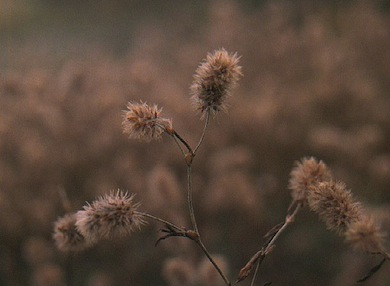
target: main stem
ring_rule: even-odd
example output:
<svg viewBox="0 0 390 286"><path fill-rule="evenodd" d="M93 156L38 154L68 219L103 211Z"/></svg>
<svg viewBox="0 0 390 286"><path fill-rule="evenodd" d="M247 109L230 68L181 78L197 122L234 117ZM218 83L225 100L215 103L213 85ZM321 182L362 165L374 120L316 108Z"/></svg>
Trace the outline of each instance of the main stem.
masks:
<svg viewBox="0 0 390 286"><path fill-rule="evenodd" d="M187 167L187 180L188 184L187 188L187 196L189 211L191 221L192 225L194 231L199 235L199 232L195 216L193 204L192 187L192 169L190 163Z"/></svg>
<svg viewBox="0 0 390 286"><path fill-rule="evenodd" d="M192 173L192 163L196 153L203 141L205 136L207 127L209 122L210 115L208 112L206 115L205 124L199 141L195 148L196 149L192 149L188 143L175 131L171 134L179 147L185 158L187 166L187 196L190 218L193 230L197 236L193 240L199 245L204 253L223 279L227 286L231 286L230 282L219 267L212 257L203 243L200 235L195 215L193 203ZM150 215L144 214L146 216L164 223L168 224L177 229L178 227L160 219ZM188 153L185 152L179 143L182 143L188 151Z"/></svg>
<svg viewBox="0 0 390 286"><path fill-rule="evenodd" d="M223 272L219 267L212 257L209 253L202 241L201 240L199 235L199 241L198 239L197 243L202 249L205 254L209 260L213 265L223 279L226 284L226 285L231 286L231 284L227 277L225 276Z"/></svg>
<svg viewBox="0 0 390 286"><path fill-rule="evenodd" d="M204 244L203 244L200 233L199 232L196 220L193 206L192 189L192 172L191 165L190 163L187 167L188 189L188 203L190 215L190 217L193 228L197 235L197 239L195 241L201 248L202 250L218 272L226 284L226 285L230 286L231 284L230 282L224 274L223 272L214 260Z"/></svg>

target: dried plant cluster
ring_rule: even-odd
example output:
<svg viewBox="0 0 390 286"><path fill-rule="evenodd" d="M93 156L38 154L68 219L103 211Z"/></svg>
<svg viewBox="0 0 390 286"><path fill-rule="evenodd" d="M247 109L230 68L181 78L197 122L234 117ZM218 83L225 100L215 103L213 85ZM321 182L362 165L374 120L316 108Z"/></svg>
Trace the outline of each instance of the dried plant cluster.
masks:
<svg viewBox="0 0 390 286"><path fill-rule="evenodd" d="M193 160L205 137L210 116L226 109L226 99L242 74L237 54L229 54L224 48L208 54L196 71L191 89L192 99L195 107L202 112L202 117L206 118L202 134L194 149L173 127L172 120L161 117L161 110L155 105L151 106L144 102L129 102L122 121L123 132L136 139L149 142L154 139L161 139L164 133L172 137L181 151L187 167L187 202L191 227L177 226L176 217L171 221L138 211L140 204L133 202L134 195L121 192L107 194L73 214L67 214L56 222L54 229L54 239L59 249L66 252L80 251L104 239L111 239L128 235L145 223L145 217L163 225L162 233L155 245L166 239L176 237L186 238L195 242L201 249L208 260L211 270L204 270L205 273L198 273L186 260L174 259L166 264L164 273L171 285L233 285L227 275L219 264L225 262L214 259L203 242L199 230L193 202L192 169ZM384 235L371 215L365 212L360 202L355 201L343 182L334 181L331 172L323 162L311 157L298 162L291 172L290 185L292 201L284 223L277 225L267 233L267 241L239 272L236 284L246 279L255 265L257 266L250 285L255 285L260 265L266 256L272 251L279 236L295 218L302 207L307 206L325 223L328 229L333 230L345 237L346 242L361 251L382 256L382 261L359 281L364 281L371 277L390 257L384 245ZM169 208L170 201L164 201L164 208ZM219 275L213 274L213 266Z"/></svg>
<svg viewBox="0 0 390 286"><path fill-rule="evenodd" d="M352 285L358 280L371 276L366 285L382 286L388 284L388 240L385 235L390 225L389 193L390 171L389 129L390 119L388 47L390 43L388 14L376 2L338 5L336 17L332 6L300 5L276 2L248 11L239 2L217 1L208 4L203 16L208 20L207 29L187 35L196 16L181 18L182 25L171 25L168 35L162 25L153 29L148 25L137 36L137 45L119 60L105 53L90 55L82 60L74 58L53 66L54 54L34 55L34 49L27 47L28 53L16 46L7 63L16 67L0 70L0 266L0 285L224 285L242 280L238 285L264 285L269 281L276 285ZM187 167L191 169L190 183L193 214L189 216ZM206 55L207 49L226 47ZM153 33L153 42L144 37ZM196 70L196 62L204 58ZM188 89L194 69L193 82Z"/></svg>

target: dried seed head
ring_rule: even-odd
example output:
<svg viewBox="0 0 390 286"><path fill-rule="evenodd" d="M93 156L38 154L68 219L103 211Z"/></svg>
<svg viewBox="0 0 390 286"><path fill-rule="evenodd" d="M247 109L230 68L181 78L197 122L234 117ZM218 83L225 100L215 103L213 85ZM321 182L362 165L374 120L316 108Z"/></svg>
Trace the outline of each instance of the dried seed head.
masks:
<svg viewBox="0 0 390 286"><path fill-rule="evenodd" d="M55 223L54 228L53 238L58 249L65 252L71 252L80 251L85 249L91 245L88 241L86 241L83 235L79 231L76 227L76 214L68 214L58 219Z"/></svg>
<svg viewBox="0 0 390 286"><path fill-rule="evenodd" d="M129 195L118 190L117 192L112 191L112 192L101 197L90 204L86 205L83 209L77 212L77 220L76 225L81 234L89 241L95 242L100 239L105 239L115 237L120 237L129 234L136 229L138 229L145 223L141 215L137 214L136 211L140 204L133 202L134 195Z"/></svg>
<svg viewBox="0 0 390 286"><path fill-rule="evenodd" d="M160 114L162 110L161 108L159 109L157 105L150 106L143 102L137 103L133 102L129 102L127 106L127 110L124 111L122 124L123 132L129 134L129 137L137 139L148 142L154 139L161 139L161 134L165 132L172 133L172 120L160 117Z"/></svg>
<svg viewBox="0 0 390 286"><path fill-rule="evenodd" d="M242 75L241 68L238 64L239 58L236 53L230 55L225 49L221 49L208 54L205 60L198 67L193 77L194 79L192 84L190 87L190 92L194 107L199 110L204 114L208 112L214 114L222 110L226 110L226 106L225 99L229 96L232 89L237 83L239 79Z"/></svg>
<svg viewBox="0 0 390 286"><path fill-rule="evenodd" d="M359 220L354 222L349 225L344 235L347 243L351 244L351 246L358 250L370 253L385 253L385 248L383 243L384 239L384 232L383 234L373 218L369 216L364 216Z"/></svg>
<svg viewBox="0 0 390 286"><path fill-rule="evenodd" d="M291 191L291 196L295 201L304 202L306 201L307 193L309 187L325 181L330 181L332 178L331 172L330 172L325 164L321 161L319 161L312 157L308 158L302 158L301 162L297 162L295 167L292 170L290 174L289 187Z"/></svg>
<svg viewBox="0 0 390 286"><path fill-rule="evenodd" d="M324 221L328 228L336 231L343 234L349 225L360 220L363 214L361 204L353 200L351 192L347 190L344 183L331 181L327 182L323 182L311 186L307 194L307 198L310 209L318 214L321 220Z"/></svg>

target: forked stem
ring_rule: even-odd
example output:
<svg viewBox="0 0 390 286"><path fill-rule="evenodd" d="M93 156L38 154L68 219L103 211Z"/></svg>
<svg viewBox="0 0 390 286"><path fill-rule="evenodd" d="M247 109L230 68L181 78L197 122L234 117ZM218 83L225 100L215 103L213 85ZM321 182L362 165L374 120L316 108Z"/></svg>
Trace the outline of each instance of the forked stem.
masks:
<svg viewBox="0 0 390 286"><path fill-rule="evenodd" d="M193 200L192 173L192 163L196 152L204 141L205 136L209 121L210 115L208 112L206 115L205 124L199 141L195 148L196 149L192 149L188 143L175 131L169 133L173 138L184 156L187 166L187 197L188 207L191 223L195 236L193 237L186 235L185 236L190 238L196 242L200 247L206 256L212 264L227 285L230 286L231 284L221 269L212 257L203 242L202 242L197 223L194 209ZM148 214L141 213L145 216L163 223L172 227L181 231L184 230L166 221ZM182 145L189 151L187 152L183 149Z"/></svg>

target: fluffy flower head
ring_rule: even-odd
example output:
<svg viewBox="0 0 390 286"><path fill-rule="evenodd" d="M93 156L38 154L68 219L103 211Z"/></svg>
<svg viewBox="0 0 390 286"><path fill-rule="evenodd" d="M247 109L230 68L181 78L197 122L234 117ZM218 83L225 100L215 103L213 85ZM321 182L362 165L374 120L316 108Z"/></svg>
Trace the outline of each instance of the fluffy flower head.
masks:
<svg viewBox="0 0 390 286"><path fill-rule="evenodd" d="M54 225L54 229L53 238L58 249L65 252L70 252L79 251L83 250L91 245L90 244L79 231L76 227L76 214L67 214L56 221Z"/></svg>
<svg viewBox="0 0 390 286"><path fill-rule="evenodd" d="M326 165L321 161L319 161L312 157L308 158L303 158L299 163L298 161L290 174L289 189L291 190L291 194L292 198L296 201L305 202L306 200L307 194L309 187L324 181L330 181L332 178L332 176Z"/></svg>
<svg viewBox="0 0 390 286"><path fill-rule="evenodd" d="M134 102L129 102L127 106L127 110L124 111L123 120L122 122L123 132L128 134L130 138L133 138L148 142L155 139L161 139L162 132L172 132L172 120L160 117L162 109L155 105L151 106L146 103L142 102L138 103Z"/></svg>
<svg viewBox="0 0 390 286"><path fill-rule="evenodd" d="M344 183L331 181L329 182L322 182L316 185L311 186L307 196L309 206L311 210L317 213L322 221L327 225L328 229L334 230L339 233L344 233L350 224L354 223L359 220L360 220L363 214L362 207L360 203L353 200L351 192L347 190Z"/></svg>
<svg viewBox="0 0 390 286"><path fill-rule="evenodd" d="M350 225L344 235L347 242L352 245L355 249L370 253L384 253L385 249L383 242L384 238L384 234L379 227L373 218L369 216L365 216L360 220L355 222Z"/></svg>
<svg viewBox="0 0 390 286"><path fill-rule="evenodd" d="M226 109L226 98L229 96L232 89L237 83L239 79L242 75L241 68L238 64L239 58L236 53L230 55L225 49L221 49L208 54L205 60L198 67L193 77L194 79L192 84L190 87L190 91L194 107L202 112L209 112L213 114Z"/></svg>
<svg viewBox="0 0 390 286"><path fill-rule="evenodd" d="M102 239L106 239L114 237L120 237L129 234L135 230L140 228L144 223L141 216L135 212L141 204L133 202L134 195L130 195L121 191L112 192L101 197L90 204L86 205L83 209L77 212L77 220L76 225L81 234L89 241L93 242Z"/></svg>

